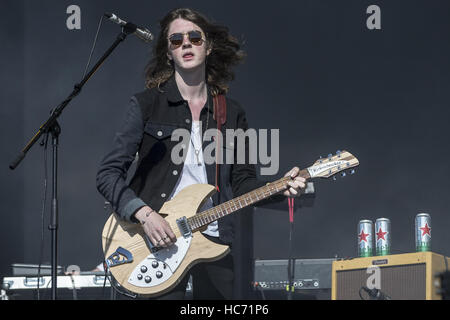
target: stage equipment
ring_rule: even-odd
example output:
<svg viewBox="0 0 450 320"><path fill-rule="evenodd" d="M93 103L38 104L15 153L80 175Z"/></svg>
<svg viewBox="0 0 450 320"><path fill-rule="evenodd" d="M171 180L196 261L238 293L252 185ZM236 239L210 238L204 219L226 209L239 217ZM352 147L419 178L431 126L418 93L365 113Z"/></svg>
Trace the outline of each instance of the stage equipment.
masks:
<svg viewBox="0 0 450 320"><path fill-rule="evenodd" d="M289 267L289 259L271 260L254 260L254 280L252 285L258 298L266 299L286 299L286 293L290 288L290 280L292 288L290 291L293 293L292 299L314 299L327 300L331 299L331 279L332 263L337 258L321 259L300 259L292 258L293 269L292 267L291 281L288 273Z"/></svg>
<svg viewBox="0 0 450 320"><path fill-rule="evenodd" d="M108 18L108 20L113 22L123 27L127 26L132 25L135 30L133 33L140 39L146 42L152 42L154 38L152 34L148 29L134 25L133 23L129 23L123 20L116 15L112 13L105 13L104 16Z"/></svg>
<svg viewBox="0 0 450 320"><path fill-rule="evenodd" d="M115 293L111 286L110 281L105 278L105 272L81 272L80 274L72 275L58 275L58 295L59 299L70 300L115 299ZM51 298L51 286L52 276L44 276L38 277L33 275L31 276L16 276L3 278L2 284L2 288L5 292L8 300L32 300L37 299L38 280L41 300L47 300Z"/></svg>
<svg viewBox="0 0 450 320"><path fill-rule="evenodd" d="M446 271L437 275L438 284L439 290L438 288L438 292L443 300L450 300L450 271ZM448 270L448 269L449 268L445 269Z"/></svg>
<svg viewBox="0 0 450 320"><path fill-rule="evenodd" d="M448 263L449 258L443 256L432 252L418 252L416 253L410 253L393 255L359 258L347 260L334 261L332 265L332 300L339 300L381 299L382 297L398 300L429 300L440 299L434 280L437 274L445 270ZM363 291L371 290L372 297Z"/></svg>

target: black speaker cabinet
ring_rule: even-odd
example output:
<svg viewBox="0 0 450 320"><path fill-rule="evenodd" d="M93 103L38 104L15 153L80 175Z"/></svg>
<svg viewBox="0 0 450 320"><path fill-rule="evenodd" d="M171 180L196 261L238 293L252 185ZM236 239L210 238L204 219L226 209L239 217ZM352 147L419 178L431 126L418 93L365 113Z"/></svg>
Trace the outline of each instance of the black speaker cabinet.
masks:
<svg viewBox="0 0 450 320"><path fill-rule="evenodd" d="M361 296L365 299L371 298L363 289L360 297L361 287L367 287L372 289L376 282L380 292L394 300L436 300L441 299L438 290L440 285L436 285L436 276L447 269L450 263L448 258L438 254L430 252L417 252L404 254L358 258L348 260L334 261L332 267L332 300L360 300Z"/></svg>

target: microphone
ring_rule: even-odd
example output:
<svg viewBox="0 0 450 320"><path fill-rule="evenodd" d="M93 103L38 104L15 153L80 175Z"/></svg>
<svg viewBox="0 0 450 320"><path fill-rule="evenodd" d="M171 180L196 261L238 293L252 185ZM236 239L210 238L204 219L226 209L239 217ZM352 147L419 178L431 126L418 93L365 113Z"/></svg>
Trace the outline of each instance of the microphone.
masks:
<svg viewBox="0 0 450 320"><path fill-rule="evenodd" d="M361 288L368 293L372 300L391 300L391 298L385 294L380 290L375 288L374 289L370 289L364 286L364 287Z"/></svg>
<svg viewBox="0 0 450 320"><path fill-rule="evenodd" d="M151 42L154 38L153 34L147 29L145 28L139 27L133 24L134 23L127 22L123 20L114 14L112 13L105 13L104 16L108 18L111 21L119 25L124 26L128 24L128 25L133 27L134 28L135 28L134 34L140 39L146 42Z"/></svg>

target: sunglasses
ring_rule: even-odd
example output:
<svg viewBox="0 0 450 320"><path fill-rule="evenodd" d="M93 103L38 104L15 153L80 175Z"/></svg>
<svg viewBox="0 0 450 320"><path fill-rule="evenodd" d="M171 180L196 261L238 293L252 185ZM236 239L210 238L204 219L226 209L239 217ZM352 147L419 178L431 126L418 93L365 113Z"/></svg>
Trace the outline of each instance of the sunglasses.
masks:
<svg viewBox="0 0 450 320"><path fill-rule="evenodd" d="M190 43L196 46L201 46L205 40L203 39L202 34L200 31L193 30L185 33L175 33L171 35L170 35L168 39L171 45L171 49L174 50L178 48L183 44L185 34L186 35L188 35L188 40L189 38Z"/></svg>

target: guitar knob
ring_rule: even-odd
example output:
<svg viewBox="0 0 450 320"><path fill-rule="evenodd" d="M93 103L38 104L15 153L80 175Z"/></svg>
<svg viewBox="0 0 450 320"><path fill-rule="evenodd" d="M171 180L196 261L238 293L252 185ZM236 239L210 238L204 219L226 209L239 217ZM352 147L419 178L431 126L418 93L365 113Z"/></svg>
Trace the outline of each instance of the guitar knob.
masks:
<svg viewBox="0 0 450 320"><path fill-rule="evenodd" d="M156 276L159 280L163 275L164 274L160 271L157 271L159 272L156 272Z"/></svg>
<svg viewBox="0 0 450 320"><path fill-rule="evenodd" d="M138 274L137 277L138 280L142 280L143 279L143 275L142 274Z"/></svg>
<svg viewBox="0 0 450 320"><path fill-rule="evenodd" d="M152 279L151 278L150 276L146 276L144 280L145 280L146 283L150 283Z"/></svg>
<svg viewBox="0 0 450 320"><path fill-rule="evenodd" d="M143 265L143 267L142 265L140 269L142 273L146 273L147 271L147 267Z"/></svg>
<svg viewBox="0 0 450 320"><path fill-rule="evenodd" d="M152 267L155 268L156 268L160 265L159 264L157 261L153 261L152 263Z"/></svg>

